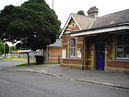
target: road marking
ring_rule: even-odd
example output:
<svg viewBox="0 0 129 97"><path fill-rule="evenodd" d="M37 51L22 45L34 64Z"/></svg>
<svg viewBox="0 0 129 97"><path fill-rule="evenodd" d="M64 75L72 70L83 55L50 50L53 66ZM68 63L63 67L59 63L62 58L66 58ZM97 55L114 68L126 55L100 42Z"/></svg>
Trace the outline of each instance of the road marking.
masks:
<svg viewBox="0 0 129 97"><path fill-rule="evenodd" d="M8 84L10 83L4 80L1 80L0 78L0 82L2 82L6 84Z"/></svg>

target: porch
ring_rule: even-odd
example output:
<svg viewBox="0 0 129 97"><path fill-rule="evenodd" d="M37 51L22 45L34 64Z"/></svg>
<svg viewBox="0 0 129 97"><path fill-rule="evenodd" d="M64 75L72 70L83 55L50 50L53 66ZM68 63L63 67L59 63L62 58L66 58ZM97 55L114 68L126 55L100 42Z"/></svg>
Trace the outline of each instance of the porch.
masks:
<svg viewBox="0 0 129 97"><path fill-rule="evenodd" d="M83 69L100 70L116 72L129 72L129 30L122 29L118 30L117 29L112 31L108 28L105 33L103 32L94 33L96 30L93 30L93 33L91 33L89 33L89 31L86 31L84 35L84 32L82 32L83 34L82 36L79 32L80 35L76 35L72 34L71 36L78 37L84 37L84 40L83 57L84 55L83 60L84 60L83 65ZM103 29L100 30L103 31Z"/></svg>

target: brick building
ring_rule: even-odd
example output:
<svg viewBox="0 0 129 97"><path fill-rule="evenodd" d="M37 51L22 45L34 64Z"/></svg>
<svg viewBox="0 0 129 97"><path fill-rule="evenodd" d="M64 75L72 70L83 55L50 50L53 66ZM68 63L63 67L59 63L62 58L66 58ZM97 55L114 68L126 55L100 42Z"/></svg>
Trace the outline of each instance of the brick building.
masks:
<svg viewBox="0 0 129 97"><path fill-rule="evenodd" d="M61 42L58 38L54 44L50 44L47 48L47 62L52 63L50 62L54 63L52 62L60 63L61 59L60 61L61 57L61 50L62 50L61 46Z"/></svg>
<svg viewBox="0 0 129 97"><path fill-rule="evenodd" d="M51 44L47 46L46 50L40 49L36 51L32 52L35 54L33 55L42 56L43 54L44 58L44 62L49 63L60 63L61 59L62 52L61 54L62 50L61 43L61 40L60 39L56 39L55 43Z"/></svg>
<svg viewBox="0 0 129 97"><path fill-rule="evenodd" d="M60 35L60 37L62 40L62 65L66 65L72 67L76 67L84 69L93 69L109 71L129 72L129 9L110 14L104 16L98 17L97 16L98 12L98 8L94 7L92 7L87 11L88 15L89 16L75 14L71 14L68 19Z"/></svg>

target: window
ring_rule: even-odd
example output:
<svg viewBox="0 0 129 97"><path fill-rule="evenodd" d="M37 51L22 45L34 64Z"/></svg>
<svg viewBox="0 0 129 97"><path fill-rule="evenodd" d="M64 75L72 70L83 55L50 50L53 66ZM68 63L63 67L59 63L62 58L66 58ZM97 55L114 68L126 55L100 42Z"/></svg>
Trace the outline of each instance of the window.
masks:
<svg viewBox="0 0 129 97"><path fill-rule="evenodd" d="M117 55L117 58L126 58L124 59L129 58L129 34L125 34L123 35L119 35L117 39L117 47L116 51Z"/></svg>
<svg viewBox="0 0 129 97"><path fill-rule="evenodd" d="M74 57L75 55L75 39L71 39L70 42L70 57Z"/></svg>

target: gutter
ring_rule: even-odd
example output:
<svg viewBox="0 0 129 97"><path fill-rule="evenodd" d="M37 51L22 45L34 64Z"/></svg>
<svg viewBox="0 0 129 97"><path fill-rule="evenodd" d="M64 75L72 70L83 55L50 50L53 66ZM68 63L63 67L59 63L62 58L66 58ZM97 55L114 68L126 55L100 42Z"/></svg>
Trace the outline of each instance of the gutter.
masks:
<svg viewBox="0 0 129 97"><path fill-rule="evenodd" d="M71 33L70 37L71 35L72 37L77 36L85 36L83 35L87 36L85 35L90 35L102 33L110 32L122 30L129 30L129 24L123 24L125 25L121 24L120 25L116 25L105 27L97 28L89 29L78 31Z"/></svg>

